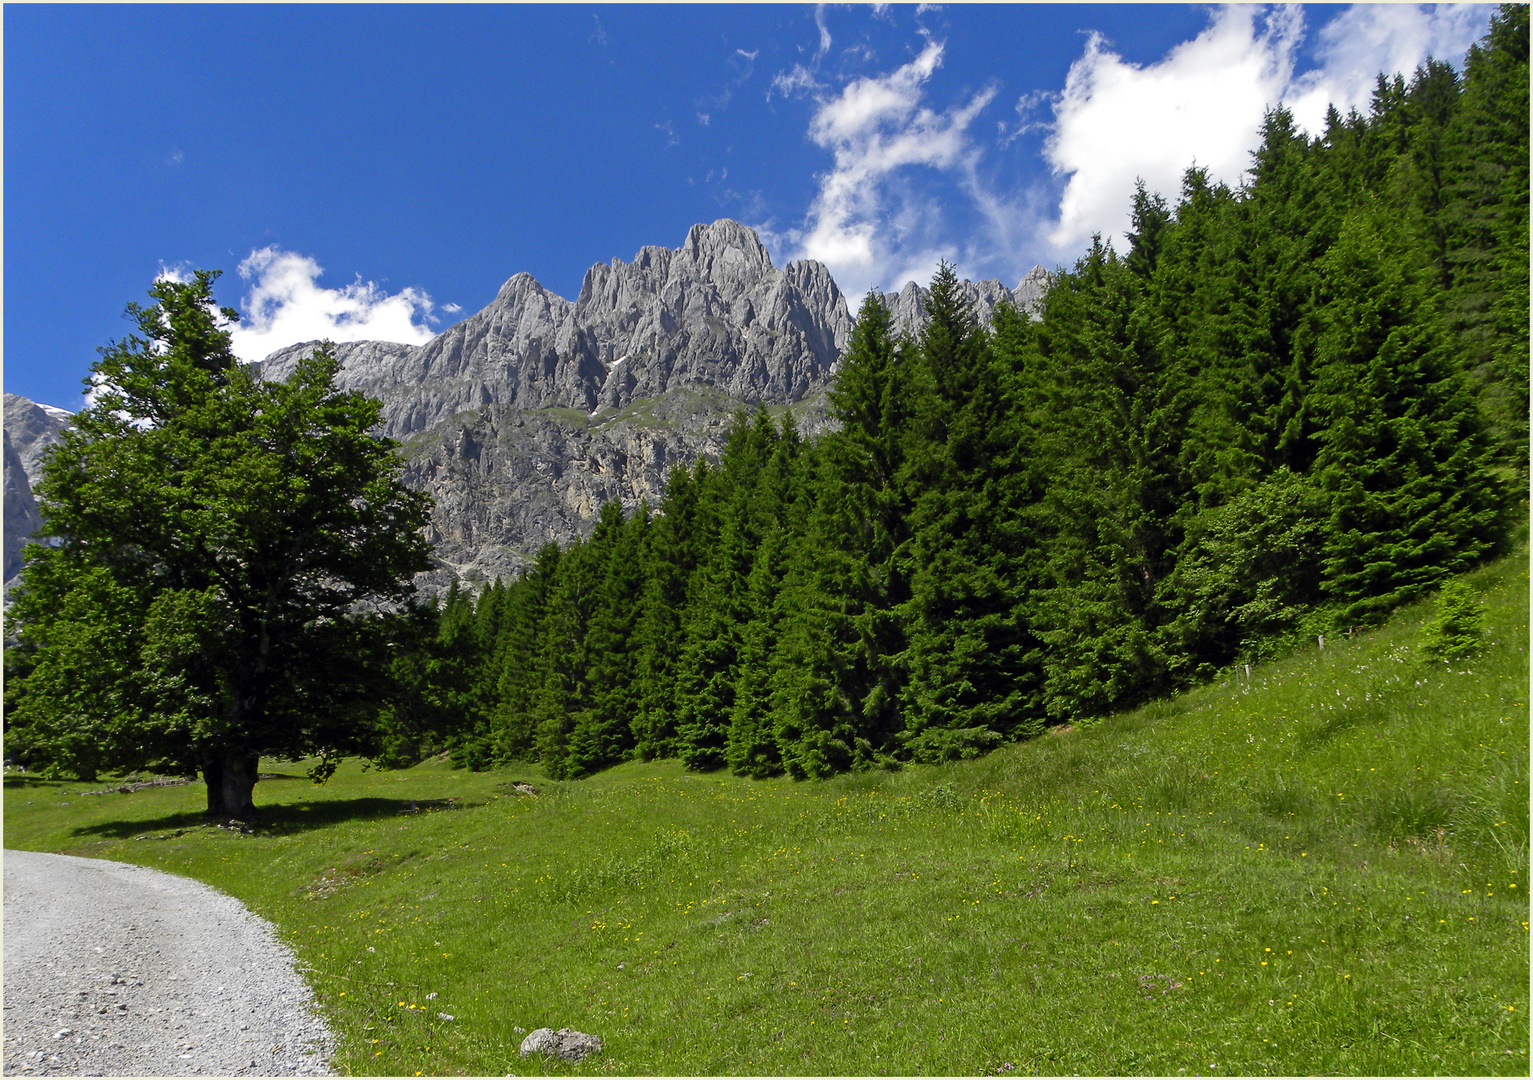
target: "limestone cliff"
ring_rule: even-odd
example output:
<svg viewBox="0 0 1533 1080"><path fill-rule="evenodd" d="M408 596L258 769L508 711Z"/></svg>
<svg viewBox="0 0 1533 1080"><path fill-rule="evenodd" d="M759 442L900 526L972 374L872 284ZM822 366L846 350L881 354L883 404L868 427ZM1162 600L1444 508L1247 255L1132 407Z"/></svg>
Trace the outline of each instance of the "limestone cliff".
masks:
<svg viewBox="0 0 1533 1080"><path fill-rule="evenodd" d="M3 551L4 572L2 580L9 581L20 571L22 549L41 524L32 489L41 476L43 454L57 441L62 430L67 426L69 414L61 409L39 405L17 395L6 393L3 397L4 484Z"/></svg>
<svg viewBox="0 0 1533 1080"><path fill-rule="evenodd" d="M776 269L754 231L730 220L692 226L680 248L644 247L630 260L592 265L574 301L553 294L524 272L509 278L490 305L420 346L368 341L337 344L340 387L365 393L383 402L382 432L401 442L408 483L434 496L431 536L439 566L420 583L431 592L457 577L476 582L512 573L546 543L588 535L604 502L618 498L626 509L659 502L668 468L719 453L733 413L758 404L794 413L801 433L812 436L828 427L824 396L854 324L845 299L823 264L803 260ZM6 578L16 572L21 541L36 525L33 465L68 416L6 394ZM1050 278L1037 267L1012 290L995 280L963 285L985 325L1002 302L1033 312ZM915 332L923 322L927 291L913 283L888 298L898 326ZM310 342L276 351L258 365L263 378L285 378L316 343Z"/></svg>

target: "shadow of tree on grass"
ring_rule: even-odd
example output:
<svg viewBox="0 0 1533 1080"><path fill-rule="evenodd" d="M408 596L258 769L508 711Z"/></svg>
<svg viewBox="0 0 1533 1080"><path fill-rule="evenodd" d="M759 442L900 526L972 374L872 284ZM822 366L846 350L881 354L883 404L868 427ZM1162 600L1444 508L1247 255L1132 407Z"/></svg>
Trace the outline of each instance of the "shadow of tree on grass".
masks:
<svg viewBox="0 0 1533 1080"><path fill-rule="evenodd" d="M410 799L365 797L358 798L258 805L256 819L241 824L241 831L260 836L290 835L353 821L416 816L465 808L466 804L460 799ZM229 826L229 822L209 819L202 812L188 811L139 820L102 822L75 828L74 836L127 839L147 834L157 835L208 827Z"/></svg>
<svg viewBox="0 0 1533 1080"><path fill-rule="evenodd" d="M63 780L46 778L40 775L6 775L3 782L4 790L53 787L61 787L74 782Z"/></svg>

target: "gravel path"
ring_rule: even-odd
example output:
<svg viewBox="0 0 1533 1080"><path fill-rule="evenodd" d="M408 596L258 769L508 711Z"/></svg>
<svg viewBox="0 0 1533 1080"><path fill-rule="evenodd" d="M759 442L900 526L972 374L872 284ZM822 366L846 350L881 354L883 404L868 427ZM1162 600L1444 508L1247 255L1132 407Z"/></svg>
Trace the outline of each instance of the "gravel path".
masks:
<svg viewBox="0 0 1533 1080"><path fill-rule="evenodd" d="M292 957L270 926L233 898L189 879L119 862L7 850L3 853L4 1067L5 1075L142 1076L233 1075L285 1076L326 1074L334 1040L324 1021L313 1013L311 992L295 972Z"/></svg>

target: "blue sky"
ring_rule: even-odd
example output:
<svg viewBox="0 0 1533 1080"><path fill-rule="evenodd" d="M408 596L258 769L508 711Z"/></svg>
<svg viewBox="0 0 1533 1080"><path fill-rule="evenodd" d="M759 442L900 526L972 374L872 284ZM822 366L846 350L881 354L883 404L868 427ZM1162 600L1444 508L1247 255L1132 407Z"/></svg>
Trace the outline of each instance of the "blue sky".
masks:
<svg viewBox="0 0 1533 1080"><path fill-rule="evenodd" d="M1070 265L1094 233L1121 234L1135 176L1174 197L1180 175L1193 161L1238 184L1265 107L1283 100L1305 125L1319 125L1326 102L1365 108L1378 71L1411 71L1428 53L1456 64L1489 23L1489 6L1295 6L1023 5L949 6L8 5L4 11L4 389L73 410L96 349L130 330L121 313L159 274L220 269L219 300L243 313L235 349L248 359L317 336L421 341L488 303L509 276L522 270L572 300L588 267L652 244L679 246L691 224L730 216L757 228L777 265L805 256L825 261L848 294L927 280L941 257L966 276L1015 283L1033 264Z"/></svg>

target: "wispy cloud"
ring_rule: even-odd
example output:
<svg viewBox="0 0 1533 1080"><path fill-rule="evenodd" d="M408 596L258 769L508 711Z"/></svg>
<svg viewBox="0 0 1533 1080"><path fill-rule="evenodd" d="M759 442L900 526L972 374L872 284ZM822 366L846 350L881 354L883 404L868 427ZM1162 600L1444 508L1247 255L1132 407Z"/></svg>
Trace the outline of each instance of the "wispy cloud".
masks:
<svg viewBox="0 0 1533 1080"><path fill-rule="evenodd" d="M305 341L327 339L334 341L377 340L421 345L435 335L425 324L435 319L433 301L424 291L408 287L392 295L371 281L358 280L338 288L324 287L317 282L323 271L314 258L268 246L253 252L239 264L238 274L249 286L241 306L242 322L232 332L234 352L244 361L260 360L278 348ZM457 313L458 305L448 305L444 310Z"/></svg>
<svg viewBox="0 0 1533 1080"><path fill-rule="evenodd" d="M908 275L925 281L939 258L954 256L960 249L942 227L941 212L922 190L923 173L935 171L969 190L979 183L975 160L979 151L969 131L977 116L993 99L997 89L990 85L950 108L939 111L926 104L926 84L942 62L944 43L927 37L919 55L890 73L853 79L835 92L828 92L801 66L773 81L779 91L812 93L817 104L807 129L810 140L833 153L833 167L820 177L817 194L802 224L781 230L758 226L770 244L788 252L790 258L811 258L826 264L846 292L855 297L874 287L898 287Z"/></svg>
<svg viewBox="0 0 1533 1080"><path fill-rule="evenodd" d="M774 91L788 97L803 92L815 92L821 90L821 84L812 71L804 65L796 64L786 72L779 72L772 80L767 96L769 101Z"/></svg>

